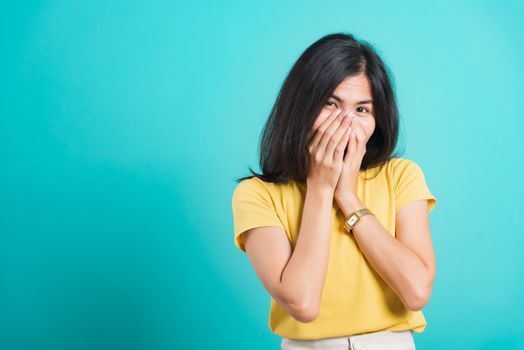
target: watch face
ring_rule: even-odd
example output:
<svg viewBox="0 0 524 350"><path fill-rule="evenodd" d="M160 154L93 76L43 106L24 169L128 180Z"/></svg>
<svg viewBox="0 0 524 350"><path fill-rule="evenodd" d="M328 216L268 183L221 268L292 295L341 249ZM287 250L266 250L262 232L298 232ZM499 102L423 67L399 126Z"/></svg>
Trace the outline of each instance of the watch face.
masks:
<svg viewBox="0 0 524 350"><path fill-rule="evenodd" d="M355 224L358 220L358 216L355 214L353 214L348 220L348 224L351 225Z"/></svg>

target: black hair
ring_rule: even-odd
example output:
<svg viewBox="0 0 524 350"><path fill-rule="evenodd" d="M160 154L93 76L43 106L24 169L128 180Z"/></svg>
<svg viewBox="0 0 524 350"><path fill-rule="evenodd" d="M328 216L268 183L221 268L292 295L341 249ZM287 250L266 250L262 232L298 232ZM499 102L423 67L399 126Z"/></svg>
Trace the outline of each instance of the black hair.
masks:
<svg viewBox="0 0 524 350"><path fill-rule="evenodd" d="M393 76L389 69L369 42L355 39L354 35L347 33L336 33L323 36L305 50L292 67L282 86L263 129L259 146L261 175L249 168L252 174L235 180L239 182L254 176L262 180L277 183L285 183L292 180L305 184L309 167L309 155L307 149L308 135L318 115L329 98L339 84L347 78L363 73L370 83L374 107L375 129L366 145L366 151L361 163L361 170L383 165L392 158L399 156L393 153L397 144L399 128L399 114L392 82Z"/></svg>

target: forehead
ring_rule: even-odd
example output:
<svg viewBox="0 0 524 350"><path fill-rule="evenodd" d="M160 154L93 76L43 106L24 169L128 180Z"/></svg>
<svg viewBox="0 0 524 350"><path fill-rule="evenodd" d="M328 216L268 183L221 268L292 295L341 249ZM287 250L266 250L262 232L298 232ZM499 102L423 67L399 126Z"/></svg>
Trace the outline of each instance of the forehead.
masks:
<svg viewBox="0 0 524 350"><path fill-rule="evenodd" d="M360 74L360 75L349 77L344 80L338 85L334 91L334 94L342 98L347 101L370 99L372 98L371 87L368 79L364 74Z"/></svg>

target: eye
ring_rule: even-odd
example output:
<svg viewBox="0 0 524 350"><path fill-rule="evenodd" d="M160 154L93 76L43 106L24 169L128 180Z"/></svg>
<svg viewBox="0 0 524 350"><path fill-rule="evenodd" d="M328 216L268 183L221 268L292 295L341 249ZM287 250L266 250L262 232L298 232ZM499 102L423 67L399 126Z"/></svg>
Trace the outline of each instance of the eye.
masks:
<svg viewBox="0 0 524 350"><path fill-rule="evenodd" d="M366 112L370 112L369 109L368 109L364 107L357 107L357 108L357 112L361 112L359 111L358 110L359 108L363 108Z"/></svg>
<svg viewBox="0 0 524 350"><path fill-rule="evenodd" d="M337 107L336 103L332 101L328 101L327 100L326 105L333 106L333 104L336 108Z"/></svg>

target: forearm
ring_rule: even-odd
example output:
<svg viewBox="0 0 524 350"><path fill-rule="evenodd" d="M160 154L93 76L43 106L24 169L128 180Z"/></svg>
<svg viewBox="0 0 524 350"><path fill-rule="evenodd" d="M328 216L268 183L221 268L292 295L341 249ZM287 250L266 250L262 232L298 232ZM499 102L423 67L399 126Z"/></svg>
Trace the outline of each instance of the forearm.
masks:
<svg viewBox="0 0 524 350"><path fill-rule="evenodd" d="M381 277L396 293L408 309L413 310L421 309L425 305L431 284L429 272L422 260L415 253L392 236L377 219L374 215L364 215L352 230L358 245L366 258ZM349 198L343 202L341 209L346 219L354 211L366 206L357 198Z"/></svg>
<svg viewBox="0 0 524 350"><path fill-rule="evenodd" d="M292 298L297 305L296 307L311 315L317 314L319 306L328 263L333 202L333 194L312 188L307 190L303 209L299 235L293 252L283 272L281 281L283 289L293 294Z"/></svg>

